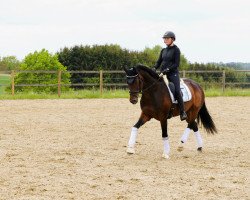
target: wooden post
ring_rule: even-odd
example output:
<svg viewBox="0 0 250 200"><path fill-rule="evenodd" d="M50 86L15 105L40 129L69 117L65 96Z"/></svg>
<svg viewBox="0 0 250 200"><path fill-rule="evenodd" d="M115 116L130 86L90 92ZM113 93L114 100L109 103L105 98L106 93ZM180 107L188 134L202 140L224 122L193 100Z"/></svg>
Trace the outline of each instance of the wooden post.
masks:
<svg viewBox="0 0 250 200"><path fill-rule="evenodd" d="M58 70L58 97L62 96L61 95L61 77L62 71L60 70Z"/></svg>
<svg viewBox="0 0 250 200"><path fill-rule="evenodd" d="M224 93L225 92L225 88L226 80L225 70L223 70L222 79L222 92Z"/></svg>
<svg viewBox="0 0 250 200"><path fill-rule="evenodd" d="M103 72L104 71L100 70L100 94L102 97L103 93Z"/></svg>
<svg viewBox="0 0 250 200"><path fill-rule="evenodd" d="M183 78L187 77L186 76L186 72L187 71L183 70Z"/></svg>
<svg viewBox="0 0 250 200"><path fill-rule="evenodd" d="M15 82L14 81L15 77L15 73L13 69L11 72L11 84L12 96L14 96L15 92Z"/></svg>

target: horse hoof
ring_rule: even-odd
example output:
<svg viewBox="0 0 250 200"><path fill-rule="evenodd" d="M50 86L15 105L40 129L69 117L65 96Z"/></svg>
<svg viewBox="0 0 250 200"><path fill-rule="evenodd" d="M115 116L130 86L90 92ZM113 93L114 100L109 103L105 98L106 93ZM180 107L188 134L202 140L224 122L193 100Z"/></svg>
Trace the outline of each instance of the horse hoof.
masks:
<svg viewBox="0 0 250 200"><path fill-rule="evenodd" d="M127 154L135 154L135 152L134 148L130 147L128 147L127 150Z"/></svg>
<svg viewBox="0 0 250 200"><path fill-rule="evenodd" d="M202 147L198 147L197 150L198 152L202 152Z"/></svg>
<svg viewBox="0 0 250 200"><path fill-rule="evenodd" d="M177 149L179 152L183 151L184 149L184 147L183 143L180 143Z"/></svg>
<svg viewBox="0 0 250 200"><path fill-rule="evenodd" d="M184 147L182 146L180 146L176 149L180 152L182 152L184 149Z"/></svg>
<svg viewBox="0 0 250 200"><path fill-rule="evenodd" d="M167 159L169 159L169 155L168 155L164 153L162 154L162 158Z"/></svg>
<svg viewBox="0 0 250 200"><path fill-rule="evenodd" d="M184 147L182 146L178 146L177 151L181 152L182 151L184 150Z"/></svg>

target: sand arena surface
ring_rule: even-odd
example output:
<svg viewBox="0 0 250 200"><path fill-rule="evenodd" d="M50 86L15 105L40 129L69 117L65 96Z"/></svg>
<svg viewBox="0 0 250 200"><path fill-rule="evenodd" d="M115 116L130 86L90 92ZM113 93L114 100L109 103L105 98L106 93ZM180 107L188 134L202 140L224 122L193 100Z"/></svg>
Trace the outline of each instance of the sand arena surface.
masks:
<svg viewBox="0 0 250 200"><path fill-rule="evenodd" d="M140 114L139 104L135 105L130 104L128 99L112 99L54 100L8 100L0 101L0 110L1 116L0 127L0 199L25 199L29 200L36 199L155 199L250 199L250 183L249 179L250 169L250 97L220 97L206 99L207 106L217 126L219 133L213 136L205 134L201 128L204 144L204 153L197 153L195 137L192 132L183 152L178 152L177 147L179 140L186 126L186 122L181 122L178 118L170 119L169 124L169 130L171 150L170 160L161 159L163 148L160 125L158 121L152 120L143 126L139 131L135 155L126 155L126 147L132 126L137 121Z"/></svg>

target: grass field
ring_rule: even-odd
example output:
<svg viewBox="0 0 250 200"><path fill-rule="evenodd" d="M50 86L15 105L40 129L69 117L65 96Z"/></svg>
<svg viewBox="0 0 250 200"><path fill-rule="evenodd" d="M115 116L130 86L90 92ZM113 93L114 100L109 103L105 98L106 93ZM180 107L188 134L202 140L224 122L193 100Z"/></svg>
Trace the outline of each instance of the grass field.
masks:
<svg viewBox="0 0 250 200"><path fill-rule="evenodd" d="M5 94L5 90L6 86L9 86L11 82L11 80L10 75L6 74L0 74L0 95Z"/></svg>
<svg viewBox="0 0 250 200"><path fill-rule="evenodd" d="M128 90L104 90L103 95L101 95L99 90L87 90L71 91L63 93L63 91L60 98L57 94L37 93L32 92L26 93L17 93L13 96L2 89L0 91L0 99L60 99L58 98L65 99L74 99L95 98L102 98L106 99L119 98L128 98L129 94ZM224 93L222 93L221 89L218 89L212 88L205 91L205 95L208 97L227 96L250 96L250 89L238 89L237 88L231 89L226 89Z"/></svg>

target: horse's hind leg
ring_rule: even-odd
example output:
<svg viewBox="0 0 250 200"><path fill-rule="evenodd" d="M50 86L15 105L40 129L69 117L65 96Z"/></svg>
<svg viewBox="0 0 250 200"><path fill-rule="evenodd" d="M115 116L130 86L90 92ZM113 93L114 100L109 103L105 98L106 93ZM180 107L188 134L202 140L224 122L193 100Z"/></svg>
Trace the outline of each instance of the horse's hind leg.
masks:
<svg viewBox="0 0 250 200"><path fill-rule="evenodd" d="M135 149L134 149L139 128L148 121L150 120L150 118L146 116L146 115L142 113L139 119L136 124L132 127L131 132L130 138L128 144L127 153L129 154L133 154L135 153Z"/></svg>
<svg viewBox="0 0 250 200"><path fill-rule="evenodd" d="M195 121L189 124L190 128L194 131L194 134L196 138L197 144L197 149L198 151L202 151L203 142L202 139L201 135L198 129L197 123Z"/></svg>
<svg viewBox="0 0 250 200"><path fill-rule="evenodd" d="M186 129L185 129L181 138L181 140L177 150L179 151L183 151L184 147L184 143L186 143L188 139L191 129L189 125L189 123Z"/></svg>
<svg viewBox="0 0 250 200"><path fill-rule="evenodd" d="M203 143L201 135L198 129L198 127L196 121L191 121L193 122L188 123L188 127L185 130L181 138L181 142L178 148L179 151L182 151L184 147L183 146L184 144L187 140L190 133L191 129L193 130L196 138L197 144L197 149L198 151L202 151L202 147Z"/></svg>

